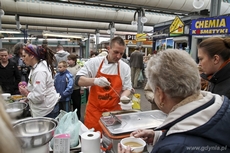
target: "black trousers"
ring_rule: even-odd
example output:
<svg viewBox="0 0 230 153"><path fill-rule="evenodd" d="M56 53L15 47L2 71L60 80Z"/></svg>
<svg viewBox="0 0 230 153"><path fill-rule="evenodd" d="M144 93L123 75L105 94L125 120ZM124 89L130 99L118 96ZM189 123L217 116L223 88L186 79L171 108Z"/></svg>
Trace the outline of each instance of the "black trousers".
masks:
<svg viewBox="0 0 230 153"><path fill-rule="evenodd" d="M80 89L76 89L78 90L73 90L73 92L71 96L72 101L73 105L73 112L76 108L77 110L77 114L79 121L81 118L81 98Z"/></svg>

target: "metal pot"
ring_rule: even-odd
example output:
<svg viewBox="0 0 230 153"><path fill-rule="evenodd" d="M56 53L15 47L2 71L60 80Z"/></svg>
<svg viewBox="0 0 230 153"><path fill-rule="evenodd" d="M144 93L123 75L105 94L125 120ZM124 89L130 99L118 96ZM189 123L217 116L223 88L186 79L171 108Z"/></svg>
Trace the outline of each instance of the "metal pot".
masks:
<svg viewBox="0 0 230 153"><path fill-rule="evenodd" d="M53 138L54 132L56 128L58 123L55 119L44 117L38 117L34 118L28 118L19 120L14 123L13 127L15 131L15 133L20 142L22 148L33 148L42 146L46 144Z"/></svg>
<svg viewBox="0 0 230 153"><path fill-rule="evenodd" d="M12 102L14 103L10 103L6 105L6 111L12 119L20 118L24 115L23 114L28 106L28 104L24 102Z"/></svg>

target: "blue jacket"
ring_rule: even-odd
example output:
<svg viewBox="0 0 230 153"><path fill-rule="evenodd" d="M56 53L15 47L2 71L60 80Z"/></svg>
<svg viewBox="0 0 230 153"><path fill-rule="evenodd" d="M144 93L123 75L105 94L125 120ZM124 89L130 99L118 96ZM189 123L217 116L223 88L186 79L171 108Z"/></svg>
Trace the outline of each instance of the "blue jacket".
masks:
<svg viewBox="0 0 230 153"><path fill-rule="evenodd" d="M218 95L212 94L209 92L203 92L204 98L199 101L201 105L199 107L191 105L197 105L193 102L185 105L180 111L176 110L170 114L167 118L171 118L156 129L156 131L161 130L165 131L163 133L155 144L151 153L206 153L204 152L213 153L230 153L230 104L229 106L230 100L226 97L221 97ZM187 107L186 113L183 113L183 110ZM189 104L191 106L185 106ZM196 108L194 109L190 107Z"/></svg>
<svg viewBox="0 0 230 153"><path fill-rule="evenodd" d="M73 75L67 70L63 72L59 72L55 75L55 79L54 82L55 88L58 94L59 92L61 96L61 99L58 101L70 101L72 92L73 92L73 84L74 86Z"/></svg>

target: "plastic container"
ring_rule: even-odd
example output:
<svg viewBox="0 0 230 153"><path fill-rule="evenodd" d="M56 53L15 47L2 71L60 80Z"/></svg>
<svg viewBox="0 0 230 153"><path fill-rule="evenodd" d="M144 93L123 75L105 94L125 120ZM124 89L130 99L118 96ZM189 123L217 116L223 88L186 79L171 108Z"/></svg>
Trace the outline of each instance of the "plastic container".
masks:
<svg viewBox="0 0 230 153"><path fill-rule="evenodd" d="M140 138L129 137L127 138L122 139L120 143L121 143L122 147L126 149L127 148L126 144L130 145L132 152L138 152L138 153L143 151L145 146L146 146L146 142ZM135 144L133 143L135 143L141 146L132 146L131 143Z"/></svg>
<svg viewBox="0 0 230 153"><path fill-rule="evenodd" d="M132 108L133 103L132 102L125 104L121 102L118 104L120 105L122 110L131 110Z"/></svg>
<svg viewBox="0 0 230 153"><path fill-rule="evenodd" d="M53 139L54 139L54 144L53 153L70 153L70 135L68 134L57 134L59 135L55 135Z"/></svg>

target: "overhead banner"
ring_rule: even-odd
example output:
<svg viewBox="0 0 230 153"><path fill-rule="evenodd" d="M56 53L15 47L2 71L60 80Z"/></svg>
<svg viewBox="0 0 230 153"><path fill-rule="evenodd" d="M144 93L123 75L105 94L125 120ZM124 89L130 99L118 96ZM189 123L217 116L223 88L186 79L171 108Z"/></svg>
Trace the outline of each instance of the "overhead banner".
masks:
<svg viewBox="0 0 230 153"><path fill-rule="evenodd" d="M170 31L169 29L170 33L170 36L175 36L182 35L184 32L184 24L182 20L181 20L177 15L173 21L170 26Z"/></svg>
<svg viewBox="0 0 230 153"><path fill-rule="evenodd" d="M230 28L230 17L228 16L222 16L218 17L204 18L193 20L192 21L190 30L190 34L193 35L214 35L229 34Z"/></svg>
<svg viewBox="0 0 230 153"><path fill-rule="evenodd" d="M136 35L125 35L125 40L136 40Z"/></svg>
<svg viewBox="0 0 230 153"><path fill-rule="evenodd" d="M136 34L136 41L146 41L147 35L148 34L142 33L138 33L140 34Z"/></svg>
<svg viewBox="0 0 230 153"><path fill-rule="evenodd" d="M137 43L137 41L135 40L125 40L126 45L136 45ZM142 44L143 45L152 45L153 43L153 41L151 40L147 41L143 41Z"/></svg>

